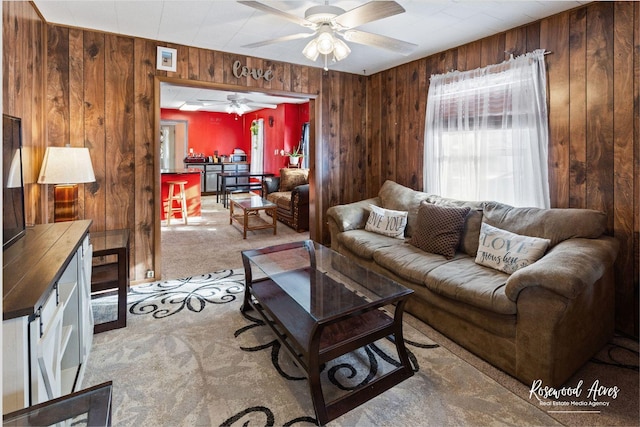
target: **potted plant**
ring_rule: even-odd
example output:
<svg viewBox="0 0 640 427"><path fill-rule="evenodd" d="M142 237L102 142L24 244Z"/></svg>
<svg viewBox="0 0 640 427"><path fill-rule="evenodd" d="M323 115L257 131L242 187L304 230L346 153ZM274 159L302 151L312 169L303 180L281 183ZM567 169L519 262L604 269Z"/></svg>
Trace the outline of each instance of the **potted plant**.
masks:
<svg viewBox="0 0 640 427"><path fill-rule="evenodd" d="M259 124L257 120L253 120L250 127L251 134L255 136L256 135L258 134L259 128Z"/></svg>
<svg viewBox="0 0 640 427"><path fill-rule="evenodd" d="M289 164L292 165L298 165L299 161L299 160L302 156L301 147L300 143L292 152L288 152L284 151L283 150L282 155L286 155L289 156Z"/></svg>

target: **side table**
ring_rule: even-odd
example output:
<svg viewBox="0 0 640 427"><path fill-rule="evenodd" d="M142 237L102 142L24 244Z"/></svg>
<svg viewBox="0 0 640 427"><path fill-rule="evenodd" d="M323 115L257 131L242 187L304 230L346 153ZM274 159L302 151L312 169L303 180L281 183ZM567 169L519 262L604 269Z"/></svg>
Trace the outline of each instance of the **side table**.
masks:
<svg viewBox="0 0 640 427"><path fill-rule="evenodd" d="M94 333L98 333L113 329L126 327L127 295L129 288L129 229L120 230L110 230L90 233L90 237L93 248L93 257L109 257L105 263L92 266L91 289L93 295L110 291L117 290L117 320L94 324Z"/></svg>

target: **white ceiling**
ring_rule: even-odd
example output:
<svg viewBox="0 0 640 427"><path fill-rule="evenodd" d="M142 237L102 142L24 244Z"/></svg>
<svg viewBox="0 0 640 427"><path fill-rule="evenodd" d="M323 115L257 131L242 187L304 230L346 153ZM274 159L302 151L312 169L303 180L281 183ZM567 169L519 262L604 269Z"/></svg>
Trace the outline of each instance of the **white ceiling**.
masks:
<svg viewBox="0 0 640 427"><path fill-rule="evenodd" d="M240 46L306 31L305 29L280 17L262 12L230 0L204 1L130 1L120 0L90 1L63 1L35 0L35 4L47 22L115 33L298 64L321 67L320 58L315 64L300 54L309 39L300 39L251 49ZM404 13L362 25L358 29L410 42L419 45L410 56L349 42L352 53L342 61L329 65L330 69L359 74L371 74L540 19L582 5L586 1L490 1L468 0L396 0L406 9ZM307 7L324 4L323 0L299 1L261 1L271 6L302 18ZM328 4L349 10L367 2L352 0L331 0Z"/></svg>
<svg viewBox="0 0 640 427"><path fill-rule="evenodd" d="M307 31L302 27L278 16L259 11L231 0L201 1L127 1L123 0L79 1L35 0L35 4L47 22L126 35L297 64L320 67L324 65L319 59L314 64L300 53L309 39L294 40L251 49L241 46ZM413 43L418 46L411 55L407 56L385 50L348 42L352 52L345 60L328 65L333 70L368 75L381 71L555 14L588 3L584 1L539 1L419 0L397 0L407 12L356 27L359 29ZM161 108L178 108L186 102L195 102L199 99L218 100L223 102L210 102L203 111L225 112L228 92L173 86L164 83L161 88ZM324 4L323 0L287 1L262 1L262 3L303 18L305 10L312 6ZM256 103L279 104L283 102L300 102L305 100L269 96L256 92L238 94ZM352 0L331 0L328 4L350 10L367 2ZM262 108L253 106L250 111Z"/></svg>

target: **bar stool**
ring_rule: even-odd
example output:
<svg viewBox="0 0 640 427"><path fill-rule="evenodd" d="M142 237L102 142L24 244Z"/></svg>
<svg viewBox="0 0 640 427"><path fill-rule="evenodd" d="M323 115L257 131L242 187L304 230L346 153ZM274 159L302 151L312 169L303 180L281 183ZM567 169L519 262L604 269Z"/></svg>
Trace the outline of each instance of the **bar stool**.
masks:
<svg viewBox="0 0 640 427"><path fill-rule="evenodd" d="M170 225L171 218L174 217L174 212L181 212L182 217L186 226L187 222L187 204L185 192L185 185L188 181L167 181L168 186L168 197L166 200L166 206L165 211L166 213L167 225ZM178 202L178 206L174 206L174 202ZM177 185L178 193L175 192Z"/></svg>

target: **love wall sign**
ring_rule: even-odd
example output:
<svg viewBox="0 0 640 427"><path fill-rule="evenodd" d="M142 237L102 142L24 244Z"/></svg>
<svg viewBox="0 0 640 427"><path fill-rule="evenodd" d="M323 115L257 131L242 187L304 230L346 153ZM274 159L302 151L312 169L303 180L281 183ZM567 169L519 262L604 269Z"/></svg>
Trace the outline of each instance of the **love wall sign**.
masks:
<svg viewBox="0 0 640 427"><path fill-rule="evenodd" d="M275 77L271 69L264 70L260 68L250 68L245 65L242 65L241 61L236 60L233 64L232 70L233 74L236 78L248 77L249 76L256 80L264 79L265 81L269 82Z"/></svg>

